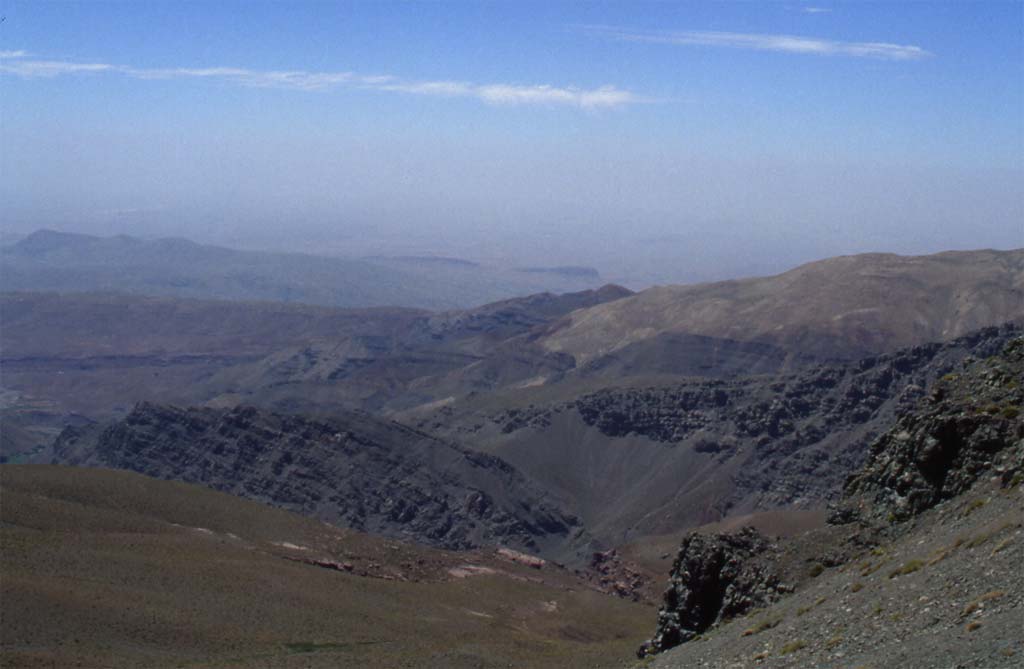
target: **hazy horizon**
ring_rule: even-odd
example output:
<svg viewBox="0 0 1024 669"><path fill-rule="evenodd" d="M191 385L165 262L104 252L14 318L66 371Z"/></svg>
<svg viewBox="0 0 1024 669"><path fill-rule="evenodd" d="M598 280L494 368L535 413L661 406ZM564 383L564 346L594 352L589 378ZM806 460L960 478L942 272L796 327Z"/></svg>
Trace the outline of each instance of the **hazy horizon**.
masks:
<svg viewBox="0 0 1024 669"><path fill-rule="evenodd" d="M41 228L105 235L176 236L230 247L343 255L439 255L507 265L585 265L631 287L771 273L824 257L872 251L919 255L952 249L1015 248L1024 245L1024 45L1019 28L1024 12L1020 3L772 4L383 4L42 4L6 2L0 27L0 192L4 233L26 233Z"/></svg>

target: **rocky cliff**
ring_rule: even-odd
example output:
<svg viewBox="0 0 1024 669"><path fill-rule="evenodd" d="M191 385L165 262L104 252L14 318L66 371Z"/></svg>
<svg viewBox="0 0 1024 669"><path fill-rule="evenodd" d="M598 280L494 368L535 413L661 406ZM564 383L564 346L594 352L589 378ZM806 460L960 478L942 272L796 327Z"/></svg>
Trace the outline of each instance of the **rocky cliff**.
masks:
<svg viewBox="0 0 1024 669"><path fill-rule="evenodd" d="M1024 424L1020 384L1024 377L1024 338L1015 338L999 354L982 360L972 359L934 385L932 391L872 444L868 461L847 483L832 526L774 544L749 528L732 535L703 536L693 533L684 539L672 568L654 637L639 649L641 657L686 644L656 666L734 666L745 661L773 666L831 666L855 662L851 655L889 662L886 666L933 667L941 657L944 666L1011 667L1022 649L1019 637L1019 612L1024 603L1024 586L1020 579L1024 462ZM688 643L701 634L714 634L715 643L699 649ZM728 617L770 607L746 621L730 626ZM793 589L800 604L775 603ZM904 646L916 648L906 661L896 659ZM888 623L870 634L884 614ZM954 634L962 635L957 643L946 643Z"/></svg>
<svg viewBox="0 0 1024 669"><path fill-rule="evenodd" d="M1024 339L1017 339L1008 344L1003 354L969 362L962 371L947 374L936 385L917 410L900 418L895 427L873 443L867 465L849 480L844 491L846 500L836 519L848 516L880 520L905 520L940 502L966 492L982 475L993 473L1006 483L1024 476Z"/></svg>
<svg viewBox="0 0 1024 669"><path fill-rule="evenodd" d="M385 420L356 412L321 421L246 408L224 410L139 404L125 419L107 425L66 429L53 445L53 463L111 467L135 471L158 478L183 480L316 517L330 523L450 549L465 549L486 545L505 545L529 552L565 557L588 540L578 520L528 478L500 458L468 450Z"/></svg>
<svg viewBox="0 0 1024 669"><path fill-rule="evenodd" d="M865 463L871 443L927 394L925 389L948 373L959 374L964 360L990 358L1023 331L1014 325L983 329L950 342L929 344L849 363L821 365L800 372L725 379L689 378L648 385L622 385L581 393L570 399L541 402L542 393L522 394L521 404L484 397L477 402L452 402L413 423L428 432L445 435L500 455L543 483L572 497L590 529L609 542L677 531L735 515L776 508L815 508L837 499L848 476Z"/></svg>

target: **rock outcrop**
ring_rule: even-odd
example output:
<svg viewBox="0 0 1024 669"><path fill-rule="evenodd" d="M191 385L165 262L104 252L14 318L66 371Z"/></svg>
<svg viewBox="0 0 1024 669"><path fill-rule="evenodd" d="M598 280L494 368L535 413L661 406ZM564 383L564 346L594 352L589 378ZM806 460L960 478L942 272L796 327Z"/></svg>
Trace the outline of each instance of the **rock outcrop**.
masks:
<svg viewBox="0 0 1024 669"><path fill-rule="evenodd" d="M772 563L778 556L778 546L749 526L733 534L705 535L693 533L684 538L671 570L669 581L659 613L655 635L638 649L638 657L643 657L669 649L694 638L721 621L745 614L753 608L769 604L791 589L782 582Z"/></svg>
<svg viewBox="0 0 1024 669"><path fill-rule="evenodd" d="M654 637L637 651L641 658L680 645L730 618L773 603L783 594L798 589L828 569L863 559L849 578L866 580L887 565L887 580L899 579L952 558L978 560L971 552L998 536L1000 540L988 555L993 557L1016 542L1010 533L1021 528L1019 509L1004 518L987 518L973 529L968 520L974 511L997 501L1014 508L1013 492L1024 480L1024 390L1024 336L1010 340L1001 353L982 360L964 360L961 371L945 375L915 408L901 416L893 427L873 443L868 461L844 488L842 500L831 517L832 525L774 545L749 527L735 534L711 536L692 534L685 538L673 565ZM948 545L927 537L927 530L915 527L917 520L935 507L926 523L957 539ZM757 634L779 624L783 614L768 614L741 636ZM799 608L796 615L801 617L829 599L816 595L814 601ZM790 580L793 564L809 565L799 583ZM926 557L909 558L905 553L933 543ZM800 644L783 646L783 656L809 645L801 639ZM862 581L854 580L846 585L853 595L865 587ZM972 588L984 587L988 575L970 580ZM1010 596L1021 600L1019 573L1013 575L1018 587ZM842 641L838 640L819 644L827 651ZM990 490L977 494L979 485L994 486L995 496ZM963 574L953 579L958 587L966 582ZM906 612L892 618L899 623ZM1004 569L997 576L1009 577Z"/></svg>
<svg viewBox="0 0 1024 669"><path fill-rule="evenodd" d="M849 479L844 492L845 500L833 517L836 521L858 517L867 520L904 520L966 491L983 475L994 472L1007 484L1024 475L1024 339L1018 338L1009 343L1001 355L967 362L961 372L948 374L939 381L917 410L900 418L894 427L873 443L869 459L864 468Z"/></svg>
<svg viewBox="0 0 1024 669"><path fill-rule="evenodd" d="M414 423L426 431L475 445L509 460L537 480L569 496L592 531L606 544L681 531L729 516L783 508L819 508L840 497L845 480L867 461L871 444L926 395L926 388L948 373L958 373L968 356L983 359L999 353L1011 339L1022 335L1021 327L1010 324L981 330L950 342L928 344L854 362L819 366L802 372L730 379L689 378L638 387L632 383L573 395L570 389L512 396L516 403L500 404L490 397L449 403ZM594 481L603 483L596 493Z"/></svg>

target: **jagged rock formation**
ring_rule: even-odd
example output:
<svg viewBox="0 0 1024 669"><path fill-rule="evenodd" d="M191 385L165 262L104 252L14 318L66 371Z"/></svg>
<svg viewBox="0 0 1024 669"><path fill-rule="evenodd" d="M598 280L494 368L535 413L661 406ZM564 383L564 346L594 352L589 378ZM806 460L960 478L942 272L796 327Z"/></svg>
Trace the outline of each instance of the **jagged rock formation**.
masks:
<svg viewBox="0 0 1024 669"><path fill-rule="evenodd" d="M111 467L135 471L158 478L183 480L278 506L335 524L451 549L466 549L484 545L508 545L522 550L563 557L588 542L579 521L533 482L498 457L468 450L385 420L354 413L321 422L244 407L227 410L170 407L141 403L123 420L107 425L66 429L53 445L53 463Z"/></svg>
<svg viewBox="0 0 1024 669"><path fill-rule="evenodd" d="M794 609L798 618L821 608L818 617L789 623L787 632L802 634L781 646L748 655L747 662L759 662L813 648L817 659L799 666L829 666L846 653L830 654L847 640L834 616L870 606L857 595L869 582L875 587L871 599L891 600L890 626L903 623L906 617L926 615L926 628L941 624L954 630L995 600L1000 600L995 638L1002 646L973 648L971 663L955 666L1009 666L1022 645L1009 643L1007 633L1019 637L1019 617L1007 627L1024 600L1018 559L1003 552L1021 553L1021 497L1024 478L1024 426L1020 383L1024 378L1024 338L1015 338L996 357L966 361L961 372L944 376L922 402L872 445L870 459L846 486L836 521L861 520L859 525L836 525L772 545L749 528L736 534L708 537L692 534L685 538L673 566L654 638L639 649L640 656L664 651L724 624L731 587L761 596L738 600L743 611L768 605L795 584L801 606L774 607L741 633L735 625L721 632L750 654L751 643L735 641L778 627ZM733 666L737 659L695 650L684 660L676 659L656 666ZM814 585L816 577L837 566L834 580L843 580L842 605L826 604L836 592ZM925 645L924 654L891 665L932 667L936 650ZM929 569L928 582L905 589L896 581ZM856 651L865 657L878 652L855 630ZM954 603L948 613L943 600L976 592L973 599ZM794 564L808 565L802 578L789 579ZM975 620L967 623L966 632L974 632L983 624ZM872 609L876 617L885 609L880 601ZM831 638L809 632L825 629ZM914 601L927 604L919 614ZM944 654L944 663L957 664ZM724 639L717 647L730 647Z"/></svg>
<svg viewBox="0 0 1024 669"><path fill-rule="evenodd" d="M837 498L847 477L865 462L871 443L925 395L925 388L947 373L956 372L967 357L987 358L999 352L1023 330L1010 324L978 331L950 342L924 345L854 362L819 366L797 373L726 379L691 378L655 386L607 388L562 401L505 407L491 398L480 398L478 410L471 404L443 407L413 423L422 429L471 443L506 458L539 480L574 497L589 527L608 542L650 534L663 534L717 520L724 516L785 507L813 508ZM593 480L609 482L594 493Z"/></svg>
<svg viewBox="0 0 1024 669"><path fill-rule="evenodd" d="M962 373L951 373L941 379L917 411L903 416L892 429L874 443L866 466L849 480L845 489L845 514L841 511L836 517L856 515L873 520L904 520L942 501L963 493L983 474L993 471L1006 482L1024 474L1024 337L1012 341L1001 355L969 363Z"/></svg>
<svg viewBox="0 0 1024 669"><path fill-rule="evenodd" d="M657 630L653 638L641 646L637 655L642 658L668 649L690 640L722 621L745 614L755 607L767 605L792 589L782 583L772 563L778 556L779 548L754 529L747 527L736 533L710 536L693 533L684 538L671 570L669 582L658 615Z"/></svg>

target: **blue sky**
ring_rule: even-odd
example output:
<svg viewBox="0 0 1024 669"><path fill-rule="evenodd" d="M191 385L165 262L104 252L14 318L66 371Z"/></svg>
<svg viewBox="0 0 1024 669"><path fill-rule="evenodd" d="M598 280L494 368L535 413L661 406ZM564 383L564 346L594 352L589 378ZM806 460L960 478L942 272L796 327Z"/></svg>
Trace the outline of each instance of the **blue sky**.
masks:
<svg viewBox="0 0 1024 669"><path fill-rule="evenodd" d="M1024 246L1024 6L1020 3L248 3L2 3L0 9L0 193L5 231L22 232L42 226L101 233L180 234L206 241L342 253L444 253L495 261L594 264L612 278L634 282L699 280L778 270L816 257L872 250L921 253L945 249Z"/></svg>

